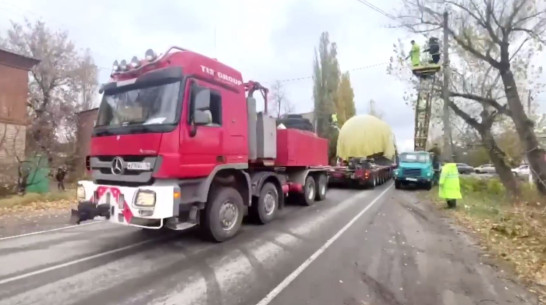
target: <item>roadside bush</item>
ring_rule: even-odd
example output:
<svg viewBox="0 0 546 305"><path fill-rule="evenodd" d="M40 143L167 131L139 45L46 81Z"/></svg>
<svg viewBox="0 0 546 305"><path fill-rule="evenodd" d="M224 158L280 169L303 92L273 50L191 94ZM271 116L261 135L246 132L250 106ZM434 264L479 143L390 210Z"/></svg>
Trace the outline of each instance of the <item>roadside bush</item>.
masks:
<svg viewBox="0 0 546 305"><path fill-rule="evenodd" d="M498 196L505 195L505 189L500 180L496 179L490 179L487 183L487 188L486 190L489 194Z"/></svg>
<svg viewBox="0 0 546 305"><path fill-rule="evenodd" d="M483 192L487 190L488 185L486 180L474 178L466 177L461 177L460 179L461 189L462 192L464 197L464 193L475 192Z"/></svg>

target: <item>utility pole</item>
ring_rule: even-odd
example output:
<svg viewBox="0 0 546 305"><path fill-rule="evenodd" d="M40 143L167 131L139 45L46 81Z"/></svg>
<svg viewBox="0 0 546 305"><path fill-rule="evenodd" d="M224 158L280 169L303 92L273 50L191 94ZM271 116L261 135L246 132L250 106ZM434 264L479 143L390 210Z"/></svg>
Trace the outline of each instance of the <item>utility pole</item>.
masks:
<svg viewBox="0 0 546 305"><path fill-rule="evenodd" d="M449 63L448 22L448 13L446 10L443 14L443 74L444 78L443 82L442 93L444 103L443 106L443 123L444 127L443 144L443 155L446 160L453 161L452 143L451 134L451 127L449 117L449 92L450 74Z"/></svg>

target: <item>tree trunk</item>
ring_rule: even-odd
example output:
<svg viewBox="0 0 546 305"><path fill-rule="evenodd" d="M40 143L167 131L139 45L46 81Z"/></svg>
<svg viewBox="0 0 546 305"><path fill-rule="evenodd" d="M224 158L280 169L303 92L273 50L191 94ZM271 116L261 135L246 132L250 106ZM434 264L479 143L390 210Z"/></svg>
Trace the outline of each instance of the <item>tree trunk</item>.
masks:
<svg viewBox="0 0 546 305"><path fill-rule="evenodd" d="M536 180L537 188L541 194L546 195L546 161L544 157L544 150L540 147L536 136L533 129L533 122L527 117L520 99L514 77L510 69L501 70L501 76L505 90L508 105L512 114L511 117L515 125L518 135L524 146L531 171Z"/></svg>
<svg viewBox="0 0 546 305"><path fill-rule="evenodd" d="M514 197L519 195L519 190L518 185L510 167L506 164L505 159L505 154L498 146L492 134L490 129L484 129L480 131L480 135L483 143L494 166L499 176L500 181L504 186L510 196Z"/></svg>

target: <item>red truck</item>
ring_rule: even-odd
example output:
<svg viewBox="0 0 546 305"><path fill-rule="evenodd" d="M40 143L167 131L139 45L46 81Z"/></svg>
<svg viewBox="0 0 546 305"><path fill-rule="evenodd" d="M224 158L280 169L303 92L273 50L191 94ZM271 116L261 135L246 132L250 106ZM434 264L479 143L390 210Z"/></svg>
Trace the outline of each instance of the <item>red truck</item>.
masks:
<svg viewBox="0 0 546 305"><path fill-rule="evenodd" d="M326 198L328 179L328 141L309 131L294 129L278 129L274 118L267 115L267 89L257 82L243 82L240 72L216 60L179 47L172 47L160 57L149 49L142 61L135 57L129 62L115 62L110 82L100 87L103 96L91 140L91 152L85 162L93 180L77 182L78 208L72 211L73 218L78 223L101 215L113 223L149 229L184 229L198 224L207 237L218 243L237 235L246 214L262 224L272 221L288 196L297 196L305 206ZM258 90L264 98L264 112L256 112L256 99L252 96Z"/></svg>

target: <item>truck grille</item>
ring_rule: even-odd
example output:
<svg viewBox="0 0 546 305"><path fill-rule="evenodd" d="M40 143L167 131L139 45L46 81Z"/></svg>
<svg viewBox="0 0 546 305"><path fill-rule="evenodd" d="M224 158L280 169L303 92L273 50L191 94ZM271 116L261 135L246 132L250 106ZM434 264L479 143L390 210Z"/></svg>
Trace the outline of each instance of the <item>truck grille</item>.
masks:
<svg viewBox="0 0 546 305"><path fill-rule="evenodd" d="M421 169L403 169L402 174L403 172L403 176L408 177L419 177L421 174Z"/></svg>
<svg viewBox="0 0 546 305"><path fill-rule="evenodd" d="M161 161L160 157L148 156L94 156L90 158L90 168L92 172L92 176L95 181L99 181L103 183L109 183L114 182L117 184L142 184L151 183L153 171L160 165ZM151 169L147 170L131 170L126 168L127 162L142 162L151 164ZM120 157L124 165L123 172L120 174L113 173L112 167L115 158Z"/></svg>

